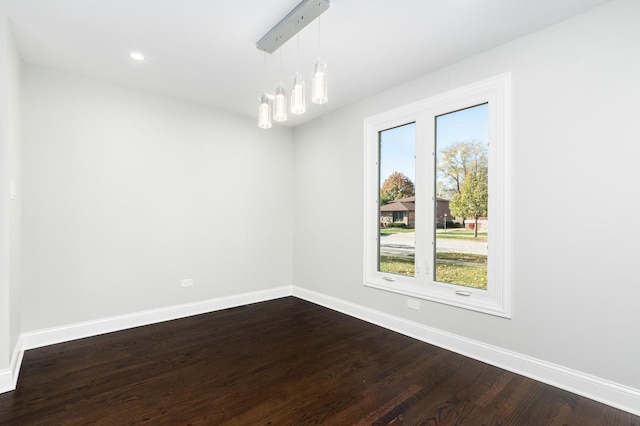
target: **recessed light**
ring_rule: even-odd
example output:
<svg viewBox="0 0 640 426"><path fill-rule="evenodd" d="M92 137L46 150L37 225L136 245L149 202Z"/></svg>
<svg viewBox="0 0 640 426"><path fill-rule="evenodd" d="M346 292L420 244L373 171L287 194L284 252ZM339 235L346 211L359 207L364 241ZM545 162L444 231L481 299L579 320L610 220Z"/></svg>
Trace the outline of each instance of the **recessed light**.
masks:
<svg viewBox="0 0 640 426"><path fill-rule="evenodd" d="M142 61L145 59L143 55L141 53L137 52L131 52L129 55L131 58L137 61Z"/></svg>

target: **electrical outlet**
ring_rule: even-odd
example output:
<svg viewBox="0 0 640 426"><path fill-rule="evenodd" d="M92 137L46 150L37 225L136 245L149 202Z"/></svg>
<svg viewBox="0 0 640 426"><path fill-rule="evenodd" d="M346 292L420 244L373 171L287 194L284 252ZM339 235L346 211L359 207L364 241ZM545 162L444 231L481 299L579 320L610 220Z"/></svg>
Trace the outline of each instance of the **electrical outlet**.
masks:
<svg viewBox="0 0 640 426"><path fill-rule="evenodd" d="M419 300L411 299L407 299L407 307L411 309L418 310L420 310L420 302Z"/></svg>
<svg viewBox="0 0 640 426"><path fill-rule="evenodd" d="M194 282L193 283L193 279L182 279L181 282L181 287L188 287L193 286Z"/></svg>

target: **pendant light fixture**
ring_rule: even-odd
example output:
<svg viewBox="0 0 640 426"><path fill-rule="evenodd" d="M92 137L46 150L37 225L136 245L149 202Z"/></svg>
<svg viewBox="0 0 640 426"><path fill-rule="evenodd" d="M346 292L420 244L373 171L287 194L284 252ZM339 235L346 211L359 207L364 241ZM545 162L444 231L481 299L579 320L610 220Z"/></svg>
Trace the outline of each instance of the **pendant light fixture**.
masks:
<svg viewBox="0 0 640 426"><path fill-rule="evenodd" d="M275 94L273 112L273 119L276 121L282 122L287 120L287 103L285 90L281 83L276 87Z"/></svg>
<svg viewBox="0 0 640 426"><path fill-rule="evenodd" d="M327 65L325 60L318 58L314 64L312 83L312 103L317 104L323 104L327 102L328 98L327 75ZM321 16L318 19L318 50L321 51Z"/></svg>
<svg viewBox="0 0 640 426"><path fill-rule="evenodd" d="M326 66L326 62L318 58L314 65L314 71L312 83L312 103L317 104L323 104L328 101L327 80Z"/></svg>
<svg viewBox="0 0 640 426"><path fill-rule="evenodd" d="M306 109L305 88L305 81L304 77L300 71L297 71L294 75L293 81L293 85L291 93L291 110L292 114L300 115L304 113ZM297 39L298 48L297 51L297 60L299 65L299 55L300 39L300 35L298 32Z"/></svg>
<svg viewBox="0 0 640 426"><path fill-rule="evenodd" d="M257 43L257 48L271 54L294 36L298 35L298 66L300 55L300 47L299 32L307 25L317 18L329 8L329 0L303 0L264 36ZM259 112L259 126L263 128L271 127L271 112L273 113L273 120L281 122L287 120L286 92L282 84L277 85L274 98L265 93L260 97ZM312 83L312 102L316 104L322 104L327 102L327 75L326 70L327 66L324 60L319 59L314 65ZM305 76L299 71L294 74L290 102L291 113L297 115L303 114L306 109ZM265 76L266 74L266 60L265 62Z"/></svg>
<svg viewBox="0 0 640 426"><path fill-rule="evenodd" d="M273 110L273 119L276 121L283 122L287 120L287 103L285 90L282 84L283 83L279 83L275 91L274 103ZM280 74L282 74L282 51L280 51Z"/></svg>
<svg viewBox="0 0 640 426"><path fill-rule="evenodd" d="M265 93L260 96L259 103L258 123L259 127L264 129L268 129L272 127L271 116L271 101L268 94Z"/></svg>
<svg viewBox="0 0 640 426"><path fill-rule="evenodd" d="M270 96L265 92L260 96L259 100L258 119L258 123L259 127L264 129L268 129L272 127L271 116L271 101ZM266 53L264 59L264 68L265 88L266 86L266 70L267 66Z"/></svg>
<svg viewBox="0 0 640 426"><path fill-rule="evenodd" d="M294 76L293 83L293 87L291 93L291 112L294 114L299 115L304 113L306 109L305 94L305 83L304 76L298 71Z"/></svg>

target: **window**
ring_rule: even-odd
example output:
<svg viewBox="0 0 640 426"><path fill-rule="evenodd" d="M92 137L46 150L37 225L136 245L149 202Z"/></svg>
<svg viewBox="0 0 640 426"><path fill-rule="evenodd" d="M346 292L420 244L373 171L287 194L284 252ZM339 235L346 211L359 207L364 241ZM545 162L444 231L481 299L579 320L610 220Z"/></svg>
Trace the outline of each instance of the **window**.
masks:
<svg viewBox="0 0 640 426"><path fill-rule="evenodd" d="M393 222L396 223L401 223L405 224L405 213L401 211L394 211L393 214Z"/></svg>
<svg viewBox="0 0 640 426"><path fill-rule="evenodd" d="M506 74L373 117L365 119L366 185L365 201L364 284L372 287L505 317L510 317L510 220L509 196L510 180L509 163L509 116L510 76Z"/></svg>
<svg viewBox="0 0 640 426"><path fill-rule="evenodd" d="M436 197L435 206L436 222L443 221L442 229L437 229L434 244L435 265L434 280L463 286L483 289L487 288L488 242L488 167L488 103L457 110L435 117L435 161ZM449 221L448 231L443 222Z"/></svg>

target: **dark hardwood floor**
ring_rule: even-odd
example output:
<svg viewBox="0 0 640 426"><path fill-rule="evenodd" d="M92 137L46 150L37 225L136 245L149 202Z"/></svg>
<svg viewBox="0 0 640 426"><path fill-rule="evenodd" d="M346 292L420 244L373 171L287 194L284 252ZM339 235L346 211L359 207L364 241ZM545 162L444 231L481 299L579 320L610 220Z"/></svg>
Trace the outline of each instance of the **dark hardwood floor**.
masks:
<svg viewBox="0 0 640 426"><path fill-rule="evenodd" d="M17 390L0 395L0 425L124 425L129 424L208 425L454 425L640 425L640 418L579 396L421 342L293 297L280 299L30 350L25 353Z"/></svg>

